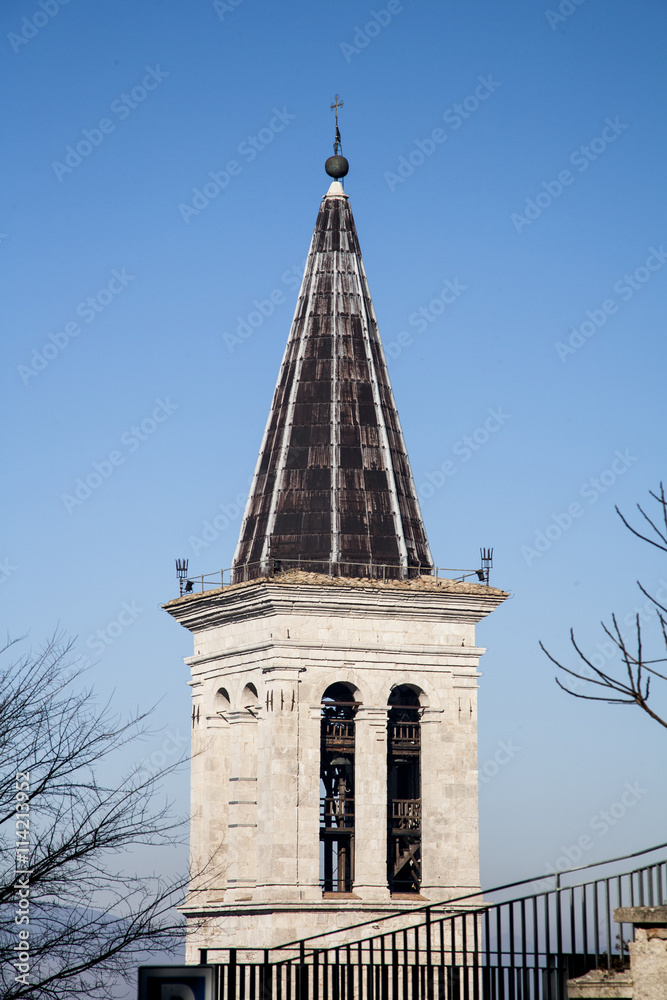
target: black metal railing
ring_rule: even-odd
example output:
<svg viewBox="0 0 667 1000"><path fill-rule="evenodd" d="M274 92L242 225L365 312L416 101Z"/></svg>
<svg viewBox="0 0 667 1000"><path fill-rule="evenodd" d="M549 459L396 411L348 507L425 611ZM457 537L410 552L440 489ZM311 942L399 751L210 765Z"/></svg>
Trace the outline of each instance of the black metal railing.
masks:
<svg viewBox="0 0 667 1000"><path fill-rule="evenodd" d="M355 562L317 561L304 557L300 559L269 559L218 570L207 574L188 574L181 579L180 595L224 588L230 585L257 579L276 576L294 571L300 571L335 577L346 577L365 578L382 581L400 579L416 579L422 576L461 582L471 579L489 585L488 577L483 570L462 569L425 566L401 566L371 562Z"/></svg>
<svg viewBox="0 0 667 1000"><path fill-rule="evenodd" d="M571 870L555 877L555 886L543 889L544 879L525 880L490 891L487 896L503 896L516 887L540 883L531 894L508 899L488 900L476 894L416 908L407 908L354 926L292 942L273 949L211 949L200 954L204 963L215 956L224 960L216 964L219 1000L382 1000L566 1000L566 981L593 968L622 968L627 964L632 925L617 925L613 920L613 910L621 906L664 905L667 900L667 859L620 873L608 872L599 878L569 885L576 873L604 865L611 868L621 861L667 847L663 845L634 855Z"/></svg>

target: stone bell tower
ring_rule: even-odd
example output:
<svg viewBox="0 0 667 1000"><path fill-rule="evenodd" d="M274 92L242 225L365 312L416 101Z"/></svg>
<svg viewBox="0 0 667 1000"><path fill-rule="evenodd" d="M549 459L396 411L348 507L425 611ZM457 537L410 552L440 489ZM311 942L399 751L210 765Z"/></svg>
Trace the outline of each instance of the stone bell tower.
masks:
<svg viewBox="0 0 667 1000"><path fill-rule="evenodd" d="M341 182L348 170L337 132L334 153L325 166L333 180L322 201L236 549L230 583L170 601L164 608L193 634L192 678L191 885L183 909L188 919L187 962L199 961L199 949L238 947L262 948L479 890L477 787L477 669L482 650L475 645L475 625L508 596L485 583L445 580L433 565L391 387L349 202Z"/></svg>

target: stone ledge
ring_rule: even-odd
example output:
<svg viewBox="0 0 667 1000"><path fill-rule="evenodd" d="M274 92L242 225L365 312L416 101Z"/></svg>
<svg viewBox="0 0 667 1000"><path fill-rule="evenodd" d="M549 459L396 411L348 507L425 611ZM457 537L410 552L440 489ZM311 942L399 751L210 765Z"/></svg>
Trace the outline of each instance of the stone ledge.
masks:
<svg viewBox="0 0 667 1000"><path fill-rule="evenodd" d="M579 978L567 981L567 992L568 1000L577 1000L577 998L585 998L605 1000L632 1000L633 995L632 980L629 970L615 971L594 970Z"/></svg>
<svg viewBox="0 0 667 1000"><path fill-rule="evenodd" d="M401 581L384 581L349 578L331 578L322 575L295 572L246 582L211 590L184 595L163 605L164 609L192 633L233 623L246 625L249 621L275 616L300 614L315 618L377 619L444 622L474 625L498 607L510 594L485 585L427 578Z"/></svg>
<svg viewBox="0 0 667 1000"><path fill-rule="evenodd" d="M652 925L661 924L667 926L667 906L644 907L641 906L637 907L625 907L614 909L614 920L618 923L631 923L637 925Z"/></svg>

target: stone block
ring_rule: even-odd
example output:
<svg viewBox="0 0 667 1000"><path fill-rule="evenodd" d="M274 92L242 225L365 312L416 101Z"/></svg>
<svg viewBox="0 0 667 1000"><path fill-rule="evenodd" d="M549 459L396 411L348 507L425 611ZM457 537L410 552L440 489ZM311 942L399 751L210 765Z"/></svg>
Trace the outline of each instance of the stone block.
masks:
<svg viewBox="0 0 667 1000"><path fill-rule="evenodd" d="M619 923L630 923L634 925L635 941L629 944L631 975L633 980L633 1000L667 1000L667 906L655 906L653 907L629 907L619 908L614 911L614 919Z"/></svg>
<svg viewBox="0 0 667 1000"><path fill-rule="evenodd" d="M614 971L594 970L581 977L567 982L567 994L568 1000L583 1000L587 998L591 1000L633 1000L633 985L629 971Z"/></svg>

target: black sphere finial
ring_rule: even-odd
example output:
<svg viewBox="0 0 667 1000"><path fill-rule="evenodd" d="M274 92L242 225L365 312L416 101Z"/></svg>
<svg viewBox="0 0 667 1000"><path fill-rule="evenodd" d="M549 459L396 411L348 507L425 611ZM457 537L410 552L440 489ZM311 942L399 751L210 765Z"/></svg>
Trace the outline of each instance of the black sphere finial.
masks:
<svg viewBox="0 0 667 1000"><path fill-rule="evenodd" d="M336 154L328 158L325 163L325 170L328 175L337 180L338 180L346 176L349 170L349 165L348 161L344 156Z"/></svg>
<svg viewBox="0 0 667 1000"><path fill-rule="evenodd" d="M346 158L342 154L342 146L340 133L338 123L338 112L343 103L340 99L340 95L336 94L334 103L331 104L331 109L335 111L335 124L334 155L327 159L325 165L325 170L327 174L336 180L339 180L347 175L349 168L349 164Z"/></svg>

